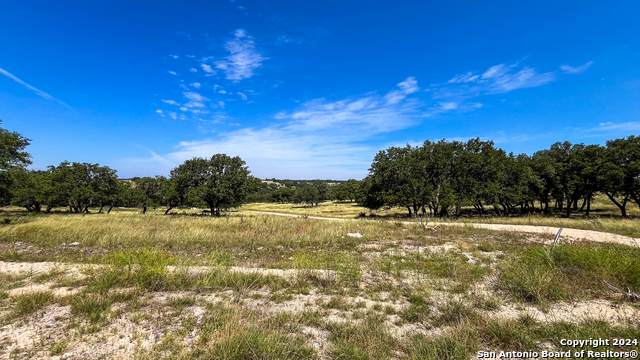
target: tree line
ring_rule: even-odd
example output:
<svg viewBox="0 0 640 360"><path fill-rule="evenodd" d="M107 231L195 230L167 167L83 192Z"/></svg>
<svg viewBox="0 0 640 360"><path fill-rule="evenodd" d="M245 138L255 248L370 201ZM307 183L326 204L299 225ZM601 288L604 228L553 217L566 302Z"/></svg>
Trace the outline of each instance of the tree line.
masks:
<svg viewBox="0 0 640 360"><path fill-rule="evenodd" d="M188 160L171 170L169 177L160 176L136 178L126 181L118 180L116 170L97 164L65 161L56 166L52 165L43 171L25 169L31 162L29 153L24 150L32 141L18 133L9 131L0 126L0 205L12 204L24 207L30 212L49 212L56 207L68 207L71 213L88 213L91 208L99 208L98 213L109 212L115 206L141 206L146 214L147 207L161 205L166 207L165 215L173 208L187 206L208 207L212 215L220 215L221 210L240 205L246 198L249 193L260 187L261 181L251 176L247 166L239 157L231 157L224 154L217 154L209 158L196 158Z"/></svg>
<svg viewBox="0 0 640 360"><path fill-rule="evenodd" d="M463 207L473 207L477 214L484 215L488 213L487 207L491 206L496 214L500 215L561 212L568 217L575 211L586 209L586 216L591 212L591 202L595 195L604 194L619 208L622 216L627 216L626 207L630 201L640 206L640 137L629 137L607 141L606 146L596 145L572 144L568 142L557 142L548 149L537 151L531 157L525 154L515 155L495 147L493 141L482 141L478 138L465 142L441 140L437 142L425 141L421 146L391 147L378 153L374 159L368 175L362 182L359 202L371 209L397 206L406 207L410 216L459 216Z"/></svg>
<svg viewBox="0 0 640 360"><path fill-rule="evenodd" d="M525 154L515 155L496 147L493 142L471 139L466 142L444 140L433 142L428 140L419 146L391 147L378 153L374 158L367 177L363 181L281 180L264 182L252 176L244 160L218 153L210 158L193 158L172 169L168 177L160 176L119 180L116 170L97 164L66 161L43 170L27 170L31 157L25 150L31 141L18 133L0 127L0 205L15 204L33 212L49 212L56 207L68 207L70 212L85 213L96 207L99 213L109 213L114 206L141 207L145 213L149 206L165 206L165 215L172 209L182 207L207 207L213 216L226 209L253 201L317 204L326 200L354 201L370 209L405 207L410 216L460 216L463 208L473 208L478 215L487 215L491 211L500 216L537 213L561 213L568 217L575 211L591 212L591 201L597 194L604 194L619 208L622 216L627 216L626 208L630 202L640 206L640 137L633 136L607 141L605 146L559 142L530 156Z"/></svg>
<svg viewBox="0 0 640 360"><path fill-rule="evenodd" d="M209 158L196 158L188 160L170 171L169 176L137 177L130 179L118 179L116 170L97 164L64 161L58 165L49 166L46 170L29 170L25 168L31 163L30 156L25 150L31 141L20 134L0 128L0 205L12 204L23 207L30 212L50 212L57 207L67 207L71 213L88 213L95 208L100 213L110 213L114 207L141 207L144 214L148 207L164 206L166 215L174 208L191 207L207 207L212 215L219 216L222 210L238 206L247 201L268 201L284 203L304 203L313 205L328 200L344 199L355 200L355 186L359 183L353 179L335 186L329 186L334 182L316 180L306 181L284 180L285 186L265 183L251 175L244 161L237 157L232 157L219 153Z"/></svg>
<svg viewBox="0 0 640 360"><path fill-rule="evenodd" d="M99 213L109 213L114 206L139 207L146 213L149 206L166 206L165 215L174 208L187 206L204 207L208 208L212 216L219 216L222 209L239 206L260 180L252 177L245 163L238 157L232 157L222 154L217 154L209 158L195 158L187 161L171 170L170 176L140 177L124 181L118 180L116 170L97 164L72 162L64 162L57 166L49 166L46 171L29 171L23 168L11 170L14 183L11 193L11 203L25 208L31 212L49 212L55 207L68 207L71 213L88 213L90 208L98 208Z"/></svg>
<svg viewBox="0 0 640 360"><path fill-rule="evenodd" d="M347 201L353 202L358 198L359 186L360 182L354 179L345 181L325 180L279 180L273 179L269 182L263 182L259 191L249 196L248 202L271 202L284 204L288 203L307 204L313 206L328 200Z"/></svg>

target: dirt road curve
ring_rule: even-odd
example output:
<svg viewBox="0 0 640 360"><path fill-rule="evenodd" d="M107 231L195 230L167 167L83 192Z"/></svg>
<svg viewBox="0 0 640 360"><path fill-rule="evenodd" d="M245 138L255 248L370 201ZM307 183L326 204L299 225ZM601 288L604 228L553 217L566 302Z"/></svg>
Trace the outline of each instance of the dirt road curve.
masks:
<svg viewBox="0 0 640 360"><path fill-rule="evenodd" d="M565 239L570 238L598 242L602 242L617 243L637 247L640 245L640 238L636 238L615 234L596 231L564 228L561 237ZM494 224L472 223L457 223L429 222L426 226L467 226L484 229L500 231L519 232L555 235L559 228L555 227L523 225ZM256 211L246 211L248 212L287 217L305 217L302 215ZM306 217L312 219L339 221L348 221L357 219L334 218L311 216ZM418 224L415 222L403 221L402 224ZM553 242L552 238L549 242Z"/></svg>

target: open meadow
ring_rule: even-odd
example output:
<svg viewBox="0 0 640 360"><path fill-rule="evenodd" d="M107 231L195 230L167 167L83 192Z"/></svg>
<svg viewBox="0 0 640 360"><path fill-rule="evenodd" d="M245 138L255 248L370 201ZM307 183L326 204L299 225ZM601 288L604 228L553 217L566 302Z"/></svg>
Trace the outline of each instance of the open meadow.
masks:
<svg viewBox="0 0 640 360"><path fill-rule="evenodd" d="M139 209L116 209L110 214L33 214L7 207L0 214L0 342L0 358L31 359L128 359L474 359L479 351L565 351L574 349L560 344L560 339L619 338L640 339L640 310L638 301L626 293L640 293L640 248L619 244L597 243L564 236L550 257L553 234L494 231L466 226L439 226L435 230L403 222L362 219L335 221L266 215L245 211L224 213L221 217L200 216L198 210L163 217L161 208L141 214ZM596 350L638 350L637 345L600 347ZM275 211L274 205L262 205L262 211ZM603 281L623 291L614 292Z"/></svg>
<svg viewBox="0 0 640 360"><path fill-rule="evenodd" d="M640 237L640 209L634 204L627 207L628 219L620 218L618 208L605 196L596 196L592 203L593 209L591 214L588 218L582 213L574 213L569 219L560 214L551 216L537 215L522 216L517 213L510 217L500 216L486 216L468 215L457 218L427 218L433 224L438 223L468 223L525 225L559 227L599 231L634 237ZM354 202L336 201L327 201L314 206L299 204L253 203L243 205L241 209L250 212L267 212L335 218L348 218L353 219L361 217L383 220L412 220L408 215L406 209L395 207L372 211ZM471 214L471 208L466 209ZM486 206L490 210L493 206Z"/></svg>

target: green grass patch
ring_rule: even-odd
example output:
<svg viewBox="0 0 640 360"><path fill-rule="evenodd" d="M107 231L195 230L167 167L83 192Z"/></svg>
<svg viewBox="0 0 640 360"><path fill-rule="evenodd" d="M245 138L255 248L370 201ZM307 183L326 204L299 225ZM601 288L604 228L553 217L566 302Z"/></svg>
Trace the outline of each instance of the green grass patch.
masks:
<svg viewBox="0 0 640 360"><path fill-rule="evenodd" d="M473 330L465 329L461 329L449 334L434 338L428 338L420 335L412 337L406 350L409 359L414 360L452 360L469 359L473 353L477 352L478 346L477 334Z"/></svg>
<svg viewBox="0 0 640 360"><path fill-rule="evenodd" d="M54 299L52 292L34 292L30 293L16 296L14 299L16 303L14 310L14 314L17 316L26 316L31 314L35 312L41 308L46 306L52 303Z"/></svg>
<svg viewBox="0 0 640 360"><path fill-rule="evenodd" d="M629 288L637 293L640 288L640 249L614 244L577 244L573 245L560 245L555 250L553 259L549 256L549 247L537 246L525 251L521 254L511 254L501 266L500 277L502 286L519 300L536 304L575 299L582 299L602 296L608 292L603 282L604 279L613 285L623 289Z"/></svg>

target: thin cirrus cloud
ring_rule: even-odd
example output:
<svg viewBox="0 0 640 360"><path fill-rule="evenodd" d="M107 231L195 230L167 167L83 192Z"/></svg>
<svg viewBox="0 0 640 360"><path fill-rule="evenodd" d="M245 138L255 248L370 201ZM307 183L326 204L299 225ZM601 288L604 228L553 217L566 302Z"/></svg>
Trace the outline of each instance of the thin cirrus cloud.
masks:
<svg viewBox="0 0 640 360"><path fill-rule="evenodd" d="M585 71L590 68L590 67L593 63L591 60L583 65L578 67L572 67L567 65L563 65L559 67L564 73L571 74L576 74L581 73Z"/></svg>
<svg viewBox="0 0 640 360"><path fill-rule="evenodd" d="M225 49L232 54L221 60L215 62L216 68L224 71L227 79L235 82L252 77L256 69L262 66L262 62L268 58L262 56L255 48L255 43L251 37L247 35L244 29L237 29L234 34L234 39L228 41L225 45Z"/></svg>
<svg viewBox="0 0 640 360"><path fill-rule="evenodd" d="M0 73L8 77L18 83L24 86L28 89L34 91L38 95L46 99L53 100L61 104L70 109L76 111L72 107L58 99L32 86L26 83L19 78L15 76L9 72L1 68L0 69Z"/></svg>
<svg viewBox="0 0 640 360"><path fill-rule="evenodd" d="M499 94L521 89L541 86L556 80L556 76L555 72L538 73L535 68L524 67L518 70L517 64L512 65L499 64L491 67L482 73L472 72L468 72L457 75L444 84L431 89L434 99L458 98L458 100L488 94Z"/></svg>
<svg viewBox="0 0 640 360"><path fill-rule="evenodd" d="M598 126L589 129L586 131L596 131L600 132L605 131L623 131L627 132L632 131L640 131L640 122L628 122L620 123L606 122L604 123L599 123Z"/></svg>

